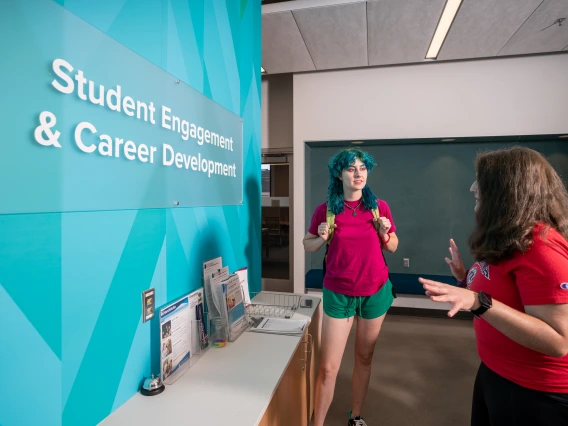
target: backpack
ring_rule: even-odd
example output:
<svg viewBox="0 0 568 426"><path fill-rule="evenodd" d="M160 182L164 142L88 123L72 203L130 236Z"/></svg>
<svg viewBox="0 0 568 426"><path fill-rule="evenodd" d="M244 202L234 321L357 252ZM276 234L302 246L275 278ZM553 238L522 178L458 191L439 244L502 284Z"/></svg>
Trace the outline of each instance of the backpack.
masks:
<svg viewBox="0 0 568 426"><path fill-rule="evenodd" d="M329 234L328 238L326 242L326 250L324 255L323 264L323 275L325 278L326 270L326 260L329 246L334 234L334 229L333 227L335 219L335 214L330 210L328 205L326 212L326 221L330 227ZM374 219L379 219L380 215L379 210L377 204L377 208L371 210L373 215ZM391 282L392 286L392 293L394 298L398 297L397 296L392 281L390 277L390 270L388 273L388 277ZM382 248L381 247L381 251L385 265L388 267ZM374 222L376 229L377 235L379 238L379 229L376 222Z"/></svg>

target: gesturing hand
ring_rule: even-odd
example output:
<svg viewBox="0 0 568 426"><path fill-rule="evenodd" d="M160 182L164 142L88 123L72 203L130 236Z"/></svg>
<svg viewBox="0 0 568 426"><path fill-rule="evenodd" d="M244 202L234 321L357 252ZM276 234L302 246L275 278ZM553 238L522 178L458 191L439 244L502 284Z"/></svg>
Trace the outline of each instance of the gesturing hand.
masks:
<svg viewBox="0 0 568 426"><path fill-rule="evenodd" d="M330 233L330 225L326 222L322 222L318 227L318 233L321 238L325 241L327 241L329 237ZM338 225L334 224L333 226L334 230L337 226Z"/></svg>
<svg viewBox="0 0 568 426"><path fill-rule="evenodd" d="M449 250L451 258L446 257L445 262L449 265L452 275L459 281L465 280L466 275L466 271L458 249L453 239L450 239L450 245Z"/></svg>
<svg viewBox="0 0 568 426"><path fill-rule="evenodd" d="M467 289L457 287L430 280L419 278L419 281L423 286L426 291L426 295L429 296L432 301L443 303L447 302L452 304L447 316L452 317L460 310L467 310L476 309L480 306L476 296L476 293Z"/></svg>
<svg viewBox="0 0 568 426"><path fill-rule="evenodd" d="M387 234L391 228L392 227L391 223L389 219L385 217L381 217L379 218L374 220L379 228L379 232L382 236Z"/></svg>

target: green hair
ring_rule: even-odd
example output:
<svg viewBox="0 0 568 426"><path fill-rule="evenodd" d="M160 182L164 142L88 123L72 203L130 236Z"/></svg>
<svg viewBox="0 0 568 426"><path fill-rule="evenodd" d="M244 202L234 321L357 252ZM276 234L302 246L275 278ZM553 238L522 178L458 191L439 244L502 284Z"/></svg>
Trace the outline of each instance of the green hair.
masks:
<svg viewBox="0 0 568 426"><path fill-rule="evenodd" d="M336 215L340 213L344 210L344 205L343 182L339 178L344 170L352 166L358 158L364 164L369 173L376 164L371 155L357 148L349 148L340 151L331 159L328 166L330 182L328 190L328 195L327 199L329 210ZM367 183L362 192L362 199L364 207L368 210L377 209L377 204L376 196L372 192Z"/></svg>

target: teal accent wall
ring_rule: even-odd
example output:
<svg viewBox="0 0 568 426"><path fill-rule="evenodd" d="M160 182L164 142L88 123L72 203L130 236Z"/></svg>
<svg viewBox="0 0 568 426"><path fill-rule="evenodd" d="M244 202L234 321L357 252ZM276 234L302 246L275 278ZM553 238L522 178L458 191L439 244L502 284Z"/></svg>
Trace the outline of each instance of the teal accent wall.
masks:
<svg viewBox="0 0 568 426"><path fill-rule="evenodd" d="M397 274L451 275L444 259L448 254L449 239L454 238L467 268L473 263L467 244L468 238L474 227L474 199L469 190L475 178L474 159L479 151L492 150L512 146L526 146L544 154L564 181L568 181L568 144L560 141L535 141L511 143L496 142L476 143L448 143L396 144L365 146L359 147L372 155L378 165L369 175L368 182L373 192L389 204L397 229L400 245L395 253L385 255L390 271ZM342 147L312 147L306 146L306 232L309 227L315 206L325 201L329 180L327 169L328 162ZM306 253L306 273L312 269L322 269L324 249L314 253ZM403 258L410 258L410 268L403 268Z"/></svg>
<svg viewBox="0 0 568 426"><path fill-rule="evenodd" d="M0 389L0 426L54 425L81 426L95 425L130 398L137 390L142 377L151 373L150 323L141 323L141 291L151 287L156 288L156 306L161 305L201 286L202 261L221 255L231 271L248 265L251 290L259 290L261 285L260 260L260 77L261 9L259 0L59 0L57 3L231 111L243 118L244 206L18 215L0 215L0 362L5 385ZM3 20L11 18L8 14L0 17L0 35ZM2 182L13 186L18 182Z"/></svg>

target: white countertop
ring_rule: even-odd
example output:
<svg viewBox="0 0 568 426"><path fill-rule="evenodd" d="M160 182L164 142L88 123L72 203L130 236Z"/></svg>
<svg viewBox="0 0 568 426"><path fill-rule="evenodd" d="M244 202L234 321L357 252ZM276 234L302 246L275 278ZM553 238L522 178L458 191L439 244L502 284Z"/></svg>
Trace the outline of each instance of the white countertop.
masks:
<svg viewBox="0 0 568 426"><path fill-rule="evenodd" d="M223 348L211 347L201 358L173 384L166 387L165 391L158 395L149 397L138 393L99 424L103 426L123 426L192 425L204 423L208 425L255 426L259 423L301 339L296 336L286 336L249 332L245 332L234 342L229 343ZM319 297L311 295L300 295L313 300L313 308L299 308L294 318L304 315L311 318L320 301Z"/></svg>

